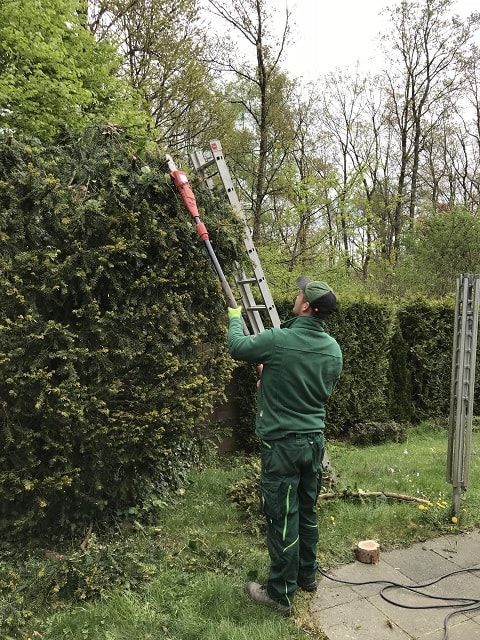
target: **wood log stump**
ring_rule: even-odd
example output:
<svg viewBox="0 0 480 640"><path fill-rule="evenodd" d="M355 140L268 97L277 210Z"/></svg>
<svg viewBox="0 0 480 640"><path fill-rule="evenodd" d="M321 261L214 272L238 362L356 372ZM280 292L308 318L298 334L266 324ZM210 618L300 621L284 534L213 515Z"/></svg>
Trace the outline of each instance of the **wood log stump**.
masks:
<svg viewBox="0 0 480 640"><path fill-rule="evenodd" d="M378 564L380 557L380 545L376 541L372 540L365 540L358 543L355 549L355 553L356 559L360 562L370 564Z"/></svg>

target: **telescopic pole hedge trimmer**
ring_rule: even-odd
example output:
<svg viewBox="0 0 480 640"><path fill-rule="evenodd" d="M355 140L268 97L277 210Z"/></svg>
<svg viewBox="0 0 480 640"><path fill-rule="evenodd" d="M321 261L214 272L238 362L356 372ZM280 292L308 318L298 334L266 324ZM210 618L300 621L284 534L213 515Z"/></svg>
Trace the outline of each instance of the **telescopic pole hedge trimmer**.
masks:
<svg viewBox="0 0 480 640"><path fill-rule="evenodd" d="M167 165L170 171L169 174L187 209L191 215L195 223L198 236L203 242L207 250L218 276L229 305L232 308L238 308L237 303L212 246L209 239L209 235L206 226L201 220L198 210L195 196L191 188L187 177L184 171L178 169L170 154L166 154ZM249 333L244 321L244 333Z"/></svg>

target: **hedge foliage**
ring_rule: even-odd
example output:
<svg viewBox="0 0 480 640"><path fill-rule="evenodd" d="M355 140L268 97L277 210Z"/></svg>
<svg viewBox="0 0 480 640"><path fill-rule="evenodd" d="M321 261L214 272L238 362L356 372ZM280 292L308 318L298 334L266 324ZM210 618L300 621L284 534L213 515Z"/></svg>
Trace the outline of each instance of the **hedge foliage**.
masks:
<svg viewBox="0 0 480 640"><path fill-rule="evenodd" d="M406 367L409 378L407 383L409 388L412 419L417 422L426 418L448 416L449 412L453 338L454 332L454 305L442 302L433 301L406 305L398 311L399 324L406 347L407 358Z"/></svg>
<svg viewBox="0 0 480 640"><path fill-rule="evenodd" d="M9 138L0 142L0 499L0 536L25 530L35 534L53 526L59 531L110 516L122 517L149 508L178 474L192 462L192 444L215 405L220 402L233 365L226 353L225 302L209 258L172 184L157 150L140 158L128 137L110 126L90 128L74 137L67 134L52 147L45 148L33 140L22 142ZM228 265L238 258L238 229L226 207L205 189L198 189L199 210L211 233L221 263Z"/></svg>
<svg viewBox="0 0 480 640"><path fill-rule="evenodd" d="M342 349L344 366L341 378L329 403L327 415L329 434L335 436L352 430L358 422L387 420L388 416L387 382L389 369L389 340L392 328L392 316L389 306L379 301L365 300L339 302L337 314L326 323L326 330L337 339Z"/></svg>

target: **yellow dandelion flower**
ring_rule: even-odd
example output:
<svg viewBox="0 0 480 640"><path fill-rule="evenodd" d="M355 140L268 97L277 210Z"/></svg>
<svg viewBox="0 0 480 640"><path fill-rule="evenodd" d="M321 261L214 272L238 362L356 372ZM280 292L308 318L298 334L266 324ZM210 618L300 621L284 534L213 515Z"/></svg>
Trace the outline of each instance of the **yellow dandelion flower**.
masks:
<svg viewBox="0 0 480 640"><path fill-rule="evenodd" d="M420 504L418 508L421 510L425 510L426 508L424 504Z"/></svg>
<svg viewBox="0 0 480 640"><path fill-rule="evenodd" d="M456 516L453 516L451 519L451 521L455 524L457 524L458 520Z"/></svg>

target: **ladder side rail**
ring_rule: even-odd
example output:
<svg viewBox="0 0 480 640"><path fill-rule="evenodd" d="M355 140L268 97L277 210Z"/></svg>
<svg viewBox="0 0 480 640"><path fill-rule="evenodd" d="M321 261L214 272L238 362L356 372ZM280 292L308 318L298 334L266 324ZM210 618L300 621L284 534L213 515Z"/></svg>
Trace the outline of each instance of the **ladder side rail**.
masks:
<svg viewBox="0 0 480 640"><path fill-rule="evenodd" d="M456 405L455 428L454 467L454 475L453 480L455 488L460 488L462 484L464 451L464 418L465 414L464 407L464 385L465 363L465 345L469 300L468 283L468 279L464 277L462 283L462 304L461 325L459 347L458 378Z"/></svg>
<svg viewBox="0 0 480 640"><path fill-rule="evenodd" d="M476 354L478 330L479 301L480 289L480 278L472 275L470 283L470 295L469 336L469 353L468 374L467 389L468 395L466 399L465 434L465 439L463 471L463 486L465 490L468 485L470 474L471 446L473 415L476 361Z"/></svg>
<svg viewBox="0 0 480 640"><path fill-rule="evenodd" d="M463 372L463 368L461 364L463 343L461 329L458 334L457 369L457 379L455 400L454 407L454 420L452 450L452 464L450 481L452 485L452 498L454 514L458 517L460 510L460 501L462 492L461 487L461 461L463 458L462 415L462 392L463 382L462 378ZM460 317L460 326L463 326L463 314Z"/></svg>
<svg viewBox="0 0 480 640"><path fill-rule="evenodd" d="M217 140L210 143L214 160L215 162L230 203L244 224L245 229L244 242L247 252L252 264L258 287L261 293L273 326L277 327L280 326L280 319L274 302L267 284L251 234L243 208L237 194L222 152L221 144Z"/></svg>
<svg viewBox="0 0 480 640"><path fill-rule="evenodd" d="M461 373L461 386L459 389L459 402L458 406L460 427L459 438L460 447L458 460L457 479L458 485L462 491L465 489L466 481L465 477L466 469L465 465L468 457L468 420L467 420L469 404L469 373L471 358L470 345L471 347L471 325L472 315L470 295L470 287L467 283L466 288L468 300L467 307L464 314L465 318L462 335L463 349L463 365Z"/></svg>
<svg viewBox="0 0 480 640"><path fill-rule="evenodd" d="M446 478L447 482L452 482L453 474L454 445L455 439L455 428L456 400L458 377L459 330L460 314L460 292L461 282L460 277L457 277L456 284L456 298L453 328L452 361L450 395L449 427L448 434L447 461L447 471Z"/></svg>

